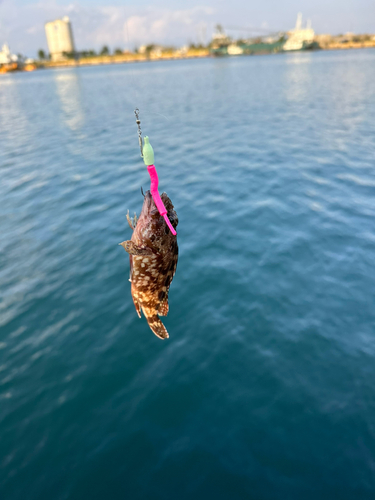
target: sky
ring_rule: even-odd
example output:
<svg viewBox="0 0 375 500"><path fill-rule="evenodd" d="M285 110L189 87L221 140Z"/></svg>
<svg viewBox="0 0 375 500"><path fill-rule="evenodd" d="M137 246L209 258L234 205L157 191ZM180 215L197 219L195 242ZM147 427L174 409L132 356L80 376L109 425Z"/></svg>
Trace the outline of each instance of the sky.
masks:
<svg viewBox="0 0 375 500"><path fill-rule="evenodd" d="M225 28L242 28L238 31L228 30L230 34L237 36L246 36L246 28L261 28L270 32L285 31L294 27L298 11L302 13L304 21L310 18L315 32L336 34L349 32L362 33L375 33L375 0L196 0L122 0L37 0L0 0L0 45L7 42L13 52L33 57L39 49L48 50L44 29L45 22L68 15L71 19L76 48L78 50L91 49L97 50L106 44L111 48L133 49L143 44L156 43L167 45L181 46L188 43L208 42L216 24L220 23Z"/></svg>

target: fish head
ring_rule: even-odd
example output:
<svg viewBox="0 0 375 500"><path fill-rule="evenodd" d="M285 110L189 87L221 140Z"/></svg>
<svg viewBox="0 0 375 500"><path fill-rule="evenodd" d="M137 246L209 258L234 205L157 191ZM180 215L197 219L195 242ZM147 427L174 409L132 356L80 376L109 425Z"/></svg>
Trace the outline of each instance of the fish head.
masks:
<svg viewBox="0 0 375 500"><path fill-rule="evenodd" d="M164 219L160 214L157 208L150 191L147 191L144 195L144 200L141 213L137 223L134 236L139 244L147 246L155 250L160 251L164 248L169 248L168 241L176 239L176 236L172 234ZM167 215L173 227L176 228L178 223L178 218L171 201L166 193L162 193L161 198L167 211Z"/></svg>

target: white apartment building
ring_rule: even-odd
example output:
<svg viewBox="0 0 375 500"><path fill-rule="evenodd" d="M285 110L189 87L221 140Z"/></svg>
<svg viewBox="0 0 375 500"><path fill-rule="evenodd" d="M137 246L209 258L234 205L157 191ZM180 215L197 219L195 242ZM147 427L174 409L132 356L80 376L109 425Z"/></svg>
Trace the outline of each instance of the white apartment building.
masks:
<svg viewBox="0 0 375 500"><path fill-rule="evenodd" d="M66 16L61 19L49 22L45 24L45 29L49 52L53 61L64 60L64 53L71 53L75 51L71 24L69 18Z"/></svg>

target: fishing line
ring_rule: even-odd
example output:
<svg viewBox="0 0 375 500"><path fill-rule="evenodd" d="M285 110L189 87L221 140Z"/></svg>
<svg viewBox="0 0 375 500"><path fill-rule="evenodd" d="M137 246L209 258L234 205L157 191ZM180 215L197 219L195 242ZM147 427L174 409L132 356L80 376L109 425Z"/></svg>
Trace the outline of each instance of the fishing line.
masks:
<svg viewBox="0 0 375 500"><path fill-rule="evenodd" d="M128 72L130 83L128 91L131 95L131 99L128 99L133 102L132 111L137 108L138 108L142 114L143 121L149 121L149 118L155 117L160 117L168 123L166 134L173 134L173 117L164 114L156 111L151 111L149 102L145 96L145 93L140 90L140 80L138 72L135 68L136 61L131 61L126 64L130 64L129 73ZM132 51L131 46L132 41L130 36L129 21L129 16L126 16L124 26L125 24L125 39L129 51ZM165 90L161 90L162 97L166 99L166 94ZM146 63L150 63L153 61L139 61L138 64ZM134 47L138 44L137 43L133 43Z"/></svg>
<svg viewBox="0 0 375 500"><path fill-rule="evenodd" d="M131 99L134 101L139 105L142 100L143 103L143 98L140 94L138 90L138 81L136 80L135 73L134 69L132 65L135 64L135 61L130 61L132 62L128 63L130 66L129 71L129 75L131 82L132 80L132 85L129 87L132 89L132 93L136 96L136 99ZM126 36L128 48L129 52L131 52L130 45L130 39L128 22L128 18L127 16L125 22L126 32ZM133 109L134 109L138 106L134 106ZM143 108L142 103L141 106Z"/></svg>
<svg viewBox="0 0 375 500"><path fill-rule="evenodd" d="M143 145L142 137L141 122L139 116L140 111L136 106L134 112L138 131L138 139L140 150L140 154L143 159L149 173L151 182L150 189L152 197L160 214L164 219L172 234L175 235L177 234L167 215L167 211L158 191L159 179L154 163L154 152L149 140L148 136L145 136ZM128 39L128 46L130 46L129 33L127 19L126 20L126 28ZM152 113L154 114L162 116L168 120L168 118L159 113ZM137 87L135 87L136 91L137 93Z"/></svg>

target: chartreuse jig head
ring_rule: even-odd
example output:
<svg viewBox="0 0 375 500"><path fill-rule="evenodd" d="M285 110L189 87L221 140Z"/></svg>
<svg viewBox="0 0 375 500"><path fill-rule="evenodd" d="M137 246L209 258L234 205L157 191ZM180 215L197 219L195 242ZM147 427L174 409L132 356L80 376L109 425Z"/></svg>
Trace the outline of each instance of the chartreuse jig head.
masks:
<svg viewBox="0 0 375 500"><path fill-rule="evenodd" d="M151 182L150 191L159 212L164 218L167 224L173 235L177 234L170 221L167 215L167 211L162 200L158 191L158 182L159 184L158 175L156 169L154 165L154 154L153 149L149 141L148 135L144 138L143 153L143 159L149 173Z"/></svg>

